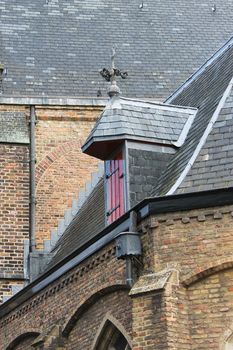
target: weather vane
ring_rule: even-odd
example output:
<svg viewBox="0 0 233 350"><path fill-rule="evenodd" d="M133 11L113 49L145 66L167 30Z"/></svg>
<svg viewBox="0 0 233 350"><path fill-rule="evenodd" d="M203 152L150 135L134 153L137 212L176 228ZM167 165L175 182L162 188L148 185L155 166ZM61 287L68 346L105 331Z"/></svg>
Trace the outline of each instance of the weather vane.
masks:
<svg viewBox="0 0 233 350"><path fill-rule="evenodd" d="M112 65L110 70L103 68L100 72L101 76L108 82L111 82L111 85L108 94L111 97L115 95L117 95L121 93L119 88L117 85L116 81L116 77L119 76L123 79L126 79L128 75L128 73L126 72L121 72L119 69L115 68L115 61L116 51L116 47L113 46L112 50L111 61L111 65Z"/></svg>

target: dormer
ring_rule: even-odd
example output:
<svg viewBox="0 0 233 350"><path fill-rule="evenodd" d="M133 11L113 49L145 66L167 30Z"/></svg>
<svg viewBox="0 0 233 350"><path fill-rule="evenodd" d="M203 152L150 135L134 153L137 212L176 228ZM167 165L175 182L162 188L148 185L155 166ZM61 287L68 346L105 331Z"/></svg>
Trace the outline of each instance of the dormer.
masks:
<svg viewBox="0 0 233 350"><path fill-rule="evenodd" d="M178 148L182 146L187 135L196 113L196 109L130 99L124 98L117 95L112 97L104 110L82 148L83 152L100 159L105 162L105 189L106 223L110 224L139 202L150 195L152 189L156 184L163 171L171 158Z"/></svg>

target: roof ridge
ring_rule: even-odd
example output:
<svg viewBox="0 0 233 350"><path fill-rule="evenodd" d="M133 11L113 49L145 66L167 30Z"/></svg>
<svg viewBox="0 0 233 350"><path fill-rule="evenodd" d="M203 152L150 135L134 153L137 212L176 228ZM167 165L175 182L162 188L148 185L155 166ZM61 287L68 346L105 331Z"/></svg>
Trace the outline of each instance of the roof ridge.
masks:
<svg viewBox="0 0 233 350"><path fill-rule="evenodd" d="M217 120L222 109L225 103L231 92L233 85L233 77L232 77L219 102L208 124L193 153L191 157L186 166L176 181L170 189L166 194L167 195L165 196L174 194L174 193L183 181L193 165L206 141L209 135L212 130L214 125Z"/></svg>
<svg viewBox="0 0 233 350"><path fill-rule="evenodd" d="M233 36L219 49L203 64L180 86L170 95L166 99L163 103L169 103L174 100L177 96L195 80L201 75L203 71L205 71L207 67L208 67L221 56L233 45Z"/></svg>

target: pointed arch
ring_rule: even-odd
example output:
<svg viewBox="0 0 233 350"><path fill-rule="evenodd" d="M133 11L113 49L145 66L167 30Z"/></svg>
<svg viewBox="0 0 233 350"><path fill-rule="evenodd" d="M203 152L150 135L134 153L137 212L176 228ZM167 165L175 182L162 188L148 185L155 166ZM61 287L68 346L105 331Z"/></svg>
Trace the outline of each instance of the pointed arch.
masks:
<svg viewBox="0 0 233 350"><path fill-rule="evenodd" d="M65 325L63 329L62 334L67 339L76 322L88 308L96 302L99 298L103 296L119 290L127 290L130 288L126 285L122 284L116 284L101 289L97 291L92 295L81 305L78 308Z"/></svg>
<svg viewBox="0 0 233 350"><path fill-rule="evenodd" d="M13 350L18 344L24 340L26 340L28 338L32 338L32 341L37 337L41 334L40 333L36 331L29 331L27 332L22 334L15 338L6 348L6 350Z"/></svg>
<svg viewBox="0 0 233 350"><path fill-rule="evenodd" d="M122 324L110 314L108 312L102 322L96 335L92 345L91 350L122 350L120 349L128 350L132 349L131 340Z"/></svg>

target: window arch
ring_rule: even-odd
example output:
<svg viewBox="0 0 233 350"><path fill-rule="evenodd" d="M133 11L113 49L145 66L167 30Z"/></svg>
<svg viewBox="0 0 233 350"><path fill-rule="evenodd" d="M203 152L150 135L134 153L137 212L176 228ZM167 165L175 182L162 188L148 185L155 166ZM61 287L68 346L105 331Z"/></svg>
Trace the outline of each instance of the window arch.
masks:
<svg viewBox="0 0 233 350"><path fill-rule="evenodd" d="M120 324L118 328L118 321L114 322L114 321L111 316L111 321L108 317L105 321L101 327L101 329L97 336L95 340L95 344L92 349L95 350L131 350L131 348L129 340L123 329L124 328L120 326ZM116 325L117 322L117 327Z"/></svg>
<svg viewBox="0 0 233 350"><path fill-rule="evenodd" d="M16 338L7 346L6 350L22 349L31 348L31 346L30 346L32 343L40 334L39 332L31 331L30 331L20 335Z"/></svg>

